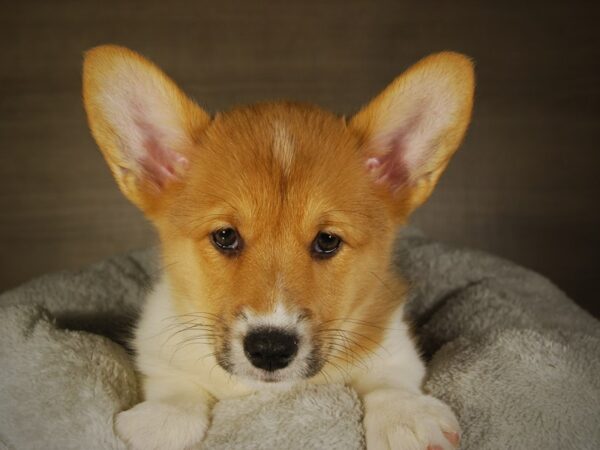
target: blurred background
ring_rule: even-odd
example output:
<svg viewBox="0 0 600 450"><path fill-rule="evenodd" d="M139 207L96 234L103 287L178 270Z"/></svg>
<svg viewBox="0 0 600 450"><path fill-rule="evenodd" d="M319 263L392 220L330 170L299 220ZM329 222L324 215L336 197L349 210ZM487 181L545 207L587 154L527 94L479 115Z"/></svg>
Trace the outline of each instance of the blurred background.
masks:
<svg viewBox="0 0 600 450"><path fill-rule="evenodd" d="M414 217L413 222L431 236L457 245L473 247L501 255L548 276L588 311L600 316L600 304L595 290L600 278L600 125L600 48L598 2L500 1L321 1L273 2L234 0L135 1L1 1L0 15L0 291L47 271L77 267L113 254L150 245L156 238L141 214L121 196L88 131L80 96L82 52L101 43L117 43L133 48L156 62L207 110L214 112L239 103L285 98L314 102L341 114L352 114L410 64L430 53L447 49L467 53L476 61L478 84L474 117L468 136L429 202Z"/></svg>

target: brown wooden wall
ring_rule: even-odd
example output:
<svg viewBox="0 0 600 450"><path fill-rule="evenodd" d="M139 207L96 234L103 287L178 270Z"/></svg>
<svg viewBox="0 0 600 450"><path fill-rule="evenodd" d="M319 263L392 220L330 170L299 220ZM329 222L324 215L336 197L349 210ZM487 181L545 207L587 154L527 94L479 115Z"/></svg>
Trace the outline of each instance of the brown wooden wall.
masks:
<svg viewBox="0 0 600 450"><path fill-rule="evenodd" d="M0 13L0 289L7 288L45 271L78 266L118 252L149 245L154 235L139 213L121 198L87 130L80 99L80 67L83 50L108 41L132 47L156 61L200 103L212 112L242 102L284 97L312 101L339 112L350 114L408 65L430 52L449 49L467 53L476 60L478 76L476 107L471 132L429 203L415 216L415 223L437 238L494 252L544 273L587 308L600 314L596 291L600 253L600 105L598 15L594 2L504 1L332 1L264 2L239 0L203 1L2 1Z"/></svg>

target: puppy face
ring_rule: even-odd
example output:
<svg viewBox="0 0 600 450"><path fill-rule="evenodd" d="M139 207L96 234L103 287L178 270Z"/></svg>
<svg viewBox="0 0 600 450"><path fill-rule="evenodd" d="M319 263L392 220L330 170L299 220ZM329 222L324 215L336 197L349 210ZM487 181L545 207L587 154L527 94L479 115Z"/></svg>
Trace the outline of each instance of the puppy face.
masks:
<svg viewBox="0 0 600 450"><path fill-rule="evenodd" d="M382 284L391 244L393 222L382 201L383 195L368 179L360 152L360 140L339 118L313 107L284 104L266 104L237 110L218 116L203 134L189 161L189 168L179 191L168 204L168 211L159 222L165 258L178 307L185 312L203 311L219 318L211 322L215 336L217 359L223 367L236 374L263 380L279 380L311 376L321 368L335 341L343 349L339 336L327 329L341 329L345 318L353 318ZM386 290L379 294L376 310L362 313L360 319L380 324L382 315L389 314L392 302Z"/></svg>
<svg viewBox="0 0 600 450"><path fill-rule="evenodd" d="M310 377L336 364L349 363L375 349L389 317L403 300L403 284L389 269L395 228L429 195L465 131L470 115L473 86L472 66L465 57L454 54L433 55L412 68L348 122L314 106L290 103L269 103L237 108L212 118L183 95L170 79L139 55L120 47L100 47L88 53L84 69L84 97L91 129L125 195L138 205L155 224L162 242L165 271L172 291L172 300L182 322L193 324L213 347L216 361L233 375L260 382L287 382Z"/></svg>

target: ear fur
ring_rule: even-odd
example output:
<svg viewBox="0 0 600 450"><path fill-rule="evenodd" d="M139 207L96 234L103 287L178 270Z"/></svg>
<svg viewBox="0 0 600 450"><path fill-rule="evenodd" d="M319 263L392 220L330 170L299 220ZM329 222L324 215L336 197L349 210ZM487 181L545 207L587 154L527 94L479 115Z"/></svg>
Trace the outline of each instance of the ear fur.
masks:
<svg viewBox="0 0 600 450"><path fill-rule="evenodd" d="M136 53L126 48L112 45L106 45L90 49L85 55L83 70L83 98L90 128L122 192L143 211L150 215L156 210L164 193L183 175L187 166L187 154L191 149L198 131L207 126L210 120L209 115L183 94L173 81L152 63Z"/></svg>
<svg viewBox="0 0 600 450"><path fill-rule="evenodd" d="M365 145L365 164L375 182L385 186L392 194L397 214L405 218L428 198L452 155L461 143L471 117L474 89L474 76L473 65L467 57L458 53L442 52L422 59L397 78L380 94L351 119L349 126L359 133Z"/></svg>

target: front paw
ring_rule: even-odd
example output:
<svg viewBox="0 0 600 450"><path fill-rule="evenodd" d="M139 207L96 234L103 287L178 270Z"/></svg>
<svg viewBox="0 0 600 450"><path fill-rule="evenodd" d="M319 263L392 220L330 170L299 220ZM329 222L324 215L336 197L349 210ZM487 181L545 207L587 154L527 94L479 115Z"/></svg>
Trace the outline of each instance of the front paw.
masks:
<svg viewBox="0 0 600 450"><path fill-rule="evenodd" d="M180 450L187 449L199 443L205 435L208 425L208 409L206 405L201 403L187 405L166 403L155 401L145 401L126 411L117 414L115 422L116 431L119 437L127 443L128 447L133 450Z"/></svg>
<svg viewBox="0 0 600 450"><path fill-rule="evenodd" d="M364 421L367 446L367 450L450 450L458 447L460 436L460 427L454 414L447 405L431 396L407 393L399 390L386 389L372 392L364 396L365 417Z"/></svg>

